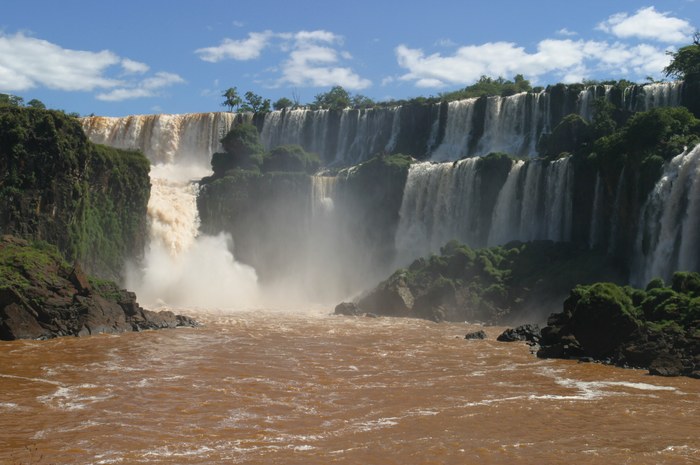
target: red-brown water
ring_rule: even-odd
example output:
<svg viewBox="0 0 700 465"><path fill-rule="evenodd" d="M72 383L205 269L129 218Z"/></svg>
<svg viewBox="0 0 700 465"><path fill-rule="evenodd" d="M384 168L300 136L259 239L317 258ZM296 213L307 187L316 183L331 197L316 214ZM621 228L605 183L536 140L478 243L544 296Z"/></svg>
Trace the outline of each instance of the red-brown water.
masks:
<svg viewBox="0 0 700 465"><path fill-rule="evenodd" d="M499 343L494 340L502 328L485 328L490 340L464 341L465 333L479 328L465 324L436 324L420 320L349 318L312 314L266 312L200 315L207 325L200 328L0 344L0 463L5 464L331 464L674 464L700 463L700 380L652 377L641 371L565 361L536 359L522 343Z"/></svg>

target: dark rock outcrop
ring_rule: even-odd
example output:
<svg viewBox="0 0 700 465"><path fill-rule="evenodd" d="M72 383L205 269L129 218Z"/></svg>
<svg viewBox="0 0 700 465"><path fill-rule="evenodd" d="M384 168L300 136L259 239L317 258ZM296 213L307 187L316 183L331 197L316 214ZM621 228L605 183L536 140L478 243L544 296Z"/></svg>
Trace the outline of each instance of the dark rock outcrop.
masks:
<svg viewBox="0 0 700 465"><path fill-rule="evenodd" d="M360 316L364 313L355 303L351 302L342 302L335 307L334 313L335 315L354 316Z"/></svg>
<svg viewBox="0 0 700 465"><path fill-rule="evenodd" d="M537 354L540 358L590 358L594 360L626 367L648 368L651 374L667 376L685 375L700 378L700 303L699 296L700 275L696 273L675 273L672 287L664 287L652 282L645 290L625 288L609 283L599 283L589 286L579 286L573 289L569 298L565 301L563 312L550 315L546 328L542 329L541 347Z"/></svg>
<svg viewBox="0 0 700 465"><path fill-rule="evenodd" d="M61 336L82 336L100 333L115 333L149 329L172 328L179 326L195 326L196 322L190 318L167 311L158 313L143 309L138 304L134 293L121 289L114 282L92 279L84 274L78 265L71 267L66 264L56 249L46 244L31 244L25 240L5 235L0 238L0 340L25 339L43 339Z"/></svg>
<svg viewBox="0 0 700 465"><path fill-rule="evenodd" d="M465 335L465 339L470 340L482 340L487 338L487 337L486 333L482 330L478 330L478 331L468 333Z"/></svg>
<svg viewBox="0 0 700 465"><path fill-rule="evenodd" d="M509 342L524 341L535 344L539 344L541 336L539 326L535 324L525 324L527 325L522 325L515 328L509 328L497 337L497 340L501 342Z"/></svg>
<svg viewBox="0 0 700 465"><path fill-rule="evenodd" d="M594 282L600 275L622 282L622 278L608 258L597 252L568 243L556 243L549 241L536 241L528 243L513 242L500 247L476 249L452 241L441 248L441 255L416 259L407 269L399 269L387 279L360 297L356 303L361 309L385 316L414 317L438 321L480 321L496 324L502 324L523 319L524 313L534 319L544 319L546 314L532 315L532 309L556 309L570 289L578 283Z"/></svg>

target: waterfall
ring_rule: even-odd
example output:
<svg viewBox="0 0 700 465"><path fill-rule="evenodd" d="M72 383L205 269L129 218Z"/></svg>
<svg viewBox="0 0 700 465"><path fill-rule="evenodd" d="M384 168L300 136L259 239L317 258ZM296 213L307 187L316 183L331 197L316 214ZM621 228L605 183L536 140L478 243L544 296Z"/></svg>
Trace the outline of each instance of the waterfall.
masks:
<svg viewBox="0 0 700 465"><path fill-rule="evenodd" d="M429 158L434 161L452 161L464 157L479 156L494 152L502 152L521 157L537 156L537 143L542 135L551 131L565 114L576 112L589 122L594 116L593 100L602 97L615 102L630 111L645 111L656 107L681 105L683 83L679 81L628 86L621 92L613 92L614 86L590 86L580 91L564 89L564 97L556 98L551 91L526 92L504 97L496 96L452 101L443 107L441 103L362 109L331 110L287 109L254 116L250 113L205 113L174 115L147 115L118 118L98 117L83 118L83 126L90 139L96 142L125 149L139 149L155 162L173 162L200 156L207 160L210 154L220 150L219 140L235 123L254 121L259 126L261 141L266 150L282 145L298 144L307 151L317 153L327 165L345 166L362 162L375 155L403 150L417 158ZM444 107L447 112L441 116Z"/></svg>
<svg viewBox="0 0 700 465"><path fill-rule="evenodd" d="M417 163L410 167L399 214L399 221L395 242L399 263L404 264L417 257L438 251L440 247L450 240L455 239L473 246L478 245L478 223L477 214L479 198L479 182L476 168L477 158L472 158L453 163Z"/></svg>
<svg viewBox="0 0 700 465"><path fill-rule="evenodd" d="M143 151L151 161L151 193L148 204L149 238L142 263L127 265L126 286L138 294L140 302L148 306L159 306L227 308L253 304L258 301L257 277L253 269L235 261L230 251L233 247L230 235L211 236L199 234L199 217L196 202L198 187L194 181L210 174L209 162L212 152L218 149L219 139L233 123L235 116L224 113L190 115L156 115L121 118L84 118L83 125L88 136L94 142L127 149L137 148Z"/></svg>
<svg viewBox="0 0 700 465"><path fill-rule="evenodd" d="M514 161L503 185L499 188L493 211L482 212L481 205L483 201L481 187L492 184L493 179L483 178L477 167L479 158L469 158L453 163L418 163L411 166L404 191L395 242L400 264L405 264L408 260L431 253L435 253L448 241L454 239L474 247L501 245L513 240L526 241L544 239L559 241L571 241L573 206L573 172L569 157L549 162L540 160Z"/></svg>
<svg viewBox="0 0 700 465"><path fill-rule="evenodd" d="M519 189L518 184L520 180L520 174L525 163L524 161L520 160L513 164L505 183L499 193L493 215L488 241L488 246L493 246L503 244L514 239L519 235L520 223L520 211L521 203L517 198Z"/></svg>
<svg viewBox="0 0 700 465"><path fill-rule="evenodd" d="M572 225L573 181L573 172L570 161L571 157L556 160L550 163L548 167L546 181L546 200L544 224L546 225L546 230L545 239L556 241L567 241L571 240Z"/></svg>
<svg viewBox="0 0 700 465"><path fill-rule="evenodd" d="M477 99L466 99L457 101L449 102L447 106L447 122L444 137L441 144L432 154L431 159L435 161L441 161L454 160L468 155L468 148L469 140L473 123L474 106Z"/></svg>
<svg viewBox="0 0 700 465"><path fill-rule="evenodd" d="M631 281L636 285L642 286L655 277L660 277L668 281L674 271L696 271L700 269L700 144L689 152L684 152L671 160L660 179L649 196L642 210L641 222L635 245L635 263L633 263Z"/></svg>
<svg viewBox="0 0 700 465"><path fill-rule="evenodd" d="M248 116L229 113L198 113L196 114L168 115L140 115L121 118L109 117L87 117L82 119L82 126L89 139L96 143L123 149L136 149L141 151L154 163L198 164L208 167L211 154L221 150L220 140L236 121L240 121Z"/></svg>
<svg viewBox="0 0 700 465"><path fill-rule="evenodd" d="M593 201L589 235L589 248L592 249L600 244L601 227L602 219L601 217L602 213L603 191L602 180L599 172L596 175L596 180L594 190L594 197Z"/></svg>

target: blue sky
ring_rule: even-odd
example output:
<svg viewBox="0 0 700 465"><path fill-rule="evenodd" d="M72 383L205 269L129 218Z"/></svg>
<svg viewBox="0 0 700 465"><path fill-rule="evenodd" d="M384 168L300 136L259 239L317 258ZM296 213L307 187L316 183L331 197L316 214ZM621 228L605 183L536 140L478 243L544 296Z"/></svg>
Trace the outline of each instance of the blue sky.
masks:
<svg viewBox="0 0 700 465"><path fill-rule="evenodd" d="M378 0L326 1L151 0L110 2L73 0L5 0L0 8L0 92L42 100L47 106L77 113L116 116L132 114L223 111L221 93L234 85L242 95L249 90L272 100L297 97L304 104L336 84L379 101L433 95L470 85L481 75L511 78L520 72L535 85L595 79L628 79L642 83L648 75L659 79L668 60L666 52L691 43L693 31L700 28L700 0L670 0L653 3L621 0L576 2L558 1L386 1Z"/></svg>

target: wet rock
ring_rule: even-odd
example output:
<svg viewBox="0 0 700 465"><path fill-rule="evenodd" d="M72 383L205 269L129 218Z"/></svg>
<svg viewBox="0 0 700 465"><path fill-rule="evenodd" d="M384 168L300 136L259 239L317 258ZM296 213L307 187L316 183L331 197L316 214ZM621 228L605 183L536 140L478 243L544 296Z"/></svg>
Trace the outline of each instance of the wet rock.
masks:
<svg viewBox="0 0 700 465"><path fill-rule="evenodd" d="M398 278L381 284L367 295L360 299L357 304L361 308L369 312L390 316L410 316L414 305L414 297L410 289L406 284L404 279Z"/></svg>
<svg viewBox="0 0 700 465"><path fill-rule="evenodd" d="M470 340L482 340L487 338L487 334L482 330L478 330L478 331L468 333L465 335L465 339Z"/></svg>
<svg viewBox="0 0 700 465"><path fill-rule="evenodd" d="M59 255L36 249L28 243L19 239L3 236L0 240L1 275L0 300L0 340L27 339L45 339L60 336L84 336L102 333L116 333L133 330L171 328L178 326L196 326L196 322L188 317L166 312L154 312L145 310L138 305L135 294L118 288L116 284L102 280L97 288L91 284L89 279L78 266L68 267Z"/></svg>
<svg viewBox="0 0 700 465"><path fill-rule="evenodd" d="M354 316L359 316L363 313L358 306L358 305L352 302L342 302L335 307L334 313L335 315Z"/></svg>
<svg viewBox="0 0 700 465"><path fill-rule="evenodd" d="M527 324L512 328L506 329L503 333L498 336L496 340L503 342L525 341L535 343L539 343L541 337L539 325L534 324Z"/></svg>

